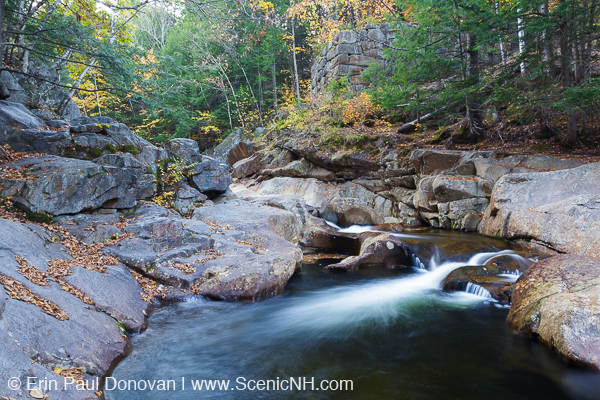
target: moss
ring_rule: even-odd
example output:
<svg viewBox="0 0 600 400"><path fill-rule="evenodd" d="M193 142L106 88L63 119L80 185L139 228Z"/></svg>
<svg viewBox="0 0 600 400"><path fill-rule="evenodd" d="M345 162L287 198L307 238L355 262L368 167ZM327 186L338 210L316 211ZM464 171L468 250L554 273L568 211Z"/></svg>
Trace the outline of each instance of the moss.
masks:
<svg viewBox="0 0 600 400"><path fill-rule="evenodd" d="M63 156L69 158L75 158L75 152L73 147L66 147L63 151Z"/></svg>
<svg viewBox="0 0 600 400"><path fill-rule="evenodd" d="M44 223L49 224L55 221L54 220L50 215L42 212L30 212L25 214L25 217L29 220L33 222Z"/></svg>
<svg viewBox="0 0 600 400"><path fill-rule="evenodd" d="M111 143L107 144L101 149L104 151L106 151L112 154L116 153L117 151L117 150L113 144Z"/></svg>
<svg viewBox="0 0 600 400"><path fill-rule="evenodd" d="M119 149L120 151L132 154L132 155L136 155L139 154L139 150L138 149L135 145L131 144L127 144L129 145L122 145Z"/></svg>
<svg viewBox="0 0 600 400"><path fill-rule="evenodd" d="M547 151L549 150L549 146L547 144L543 143L537 143L533 145L532 144L532 149L536 151Z"/></svg>
<svg viewBox="0 0 600 400"><path fill-rule="evenodd" d="M88 149L88 151L86 152L88 156L89 157L93 159L100 157L103 155L103 150L99 148L91 148L93 149Z"/></svg>

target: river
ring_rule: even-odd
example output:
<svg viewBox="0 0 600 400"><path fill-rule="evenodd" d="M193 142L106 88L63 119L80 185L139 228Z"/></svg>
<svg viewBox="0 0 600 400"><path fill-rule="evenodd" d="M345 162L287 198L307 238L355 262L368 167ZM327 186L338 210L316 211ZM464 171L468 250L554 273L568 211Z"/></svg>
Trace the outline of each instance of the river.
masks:
<svg viewBox="0 0 600 400"><path fill-rule="evenodd" d="M422 232L403 236L409 243L433 243L436 249L461 248L470 242L476 251L462 255L449 251L436 251L435 256L407 268L366 268L354 273L323 272L322 264L304 265L302 271L291 279L283 296L255 303L214 302L198 298L158 308L151 317L148 330L131 338L134 350L115 370L105 392L108 399L287 399L600 399L600 373L565 364L551 351L535 341L514 333L505 323L508 308L491 299L485 291L477 287L470 288L471 293L440 290L440 282L453 270L464 265L481 265L500 255L519 256L504 242L462 234ZM229 380L228 390L193 391L193 381ZM170 391L149 390L147 383L155 380L174 380L176 387ZM118 382L144 382L145 390L118 390ZM261 380L280 384L279 390L249 390ZM305 390L281 390L292 376L295 382L306 382ZM353 390L321 390L333 386L347 387L349 379Z"/></svg>

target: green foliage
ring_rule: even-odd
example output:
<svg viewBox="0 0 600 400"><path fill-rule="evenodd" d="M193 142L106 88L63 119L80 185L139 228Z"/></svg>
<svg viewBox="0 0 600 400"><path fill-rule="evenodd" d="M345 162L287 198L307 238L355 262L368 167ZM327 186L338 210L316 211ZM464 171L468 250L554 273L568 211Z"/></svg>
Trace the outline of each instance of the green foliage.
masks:
<svg viewBox="0 0 600 400"><path fill-rule="evenodd" d="M135 155L139 154L139 150L138 149L135 145L131 144L126 144L128 145L123 145L118 149L121 151L127 153L131 153L129 154Z"/></svg>
<svg viewBox="0 0 600 400"><path fill-rule="evenodd" d="M29 220L33 222L50 224L50 223L54 222L54 218L47 214L43 212L29 212L25 214L25 217Z"/></svg>

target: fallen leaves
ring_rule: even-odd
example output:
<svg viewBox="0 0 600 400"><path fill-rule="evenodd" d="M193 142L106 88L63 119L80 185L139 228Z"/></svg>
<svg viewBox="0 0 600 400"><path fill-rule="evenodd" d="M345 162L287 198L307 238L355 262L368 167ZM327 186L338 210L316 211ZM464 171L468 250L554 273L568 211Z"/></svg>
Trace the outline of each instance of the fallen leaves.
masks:
<svg viewBox="0 0 600 400"><path fill-rule="evenodd" d="M229 225L224 226L220 225L213 221L203 221L205 224L216 230L218 229L231 230L231 227L227 226Z"/></svg>
<svg viewBox="0 0 600 400"><path fill-rule="evenodd" d="M182 271L184 274L189 275L195 273L196 271L195 267L190 263L175 263L171 266Z"/></svg>
<svg viewBox="0 0 600 400"><path fill-rule="evenodd" d="M91 305L95 304L92 299L88 296L80 289L62 279L70 274L70 268L64 265L59 269L55 265L51 265L47 272L44 272L31 265L26 262L25 258L15 255L15 258L19 264L18 272L20 273L33 283L40 286L49 286L50 284L47 280L52 280L58 283L61 289L77 297L86 304ZM58 259L52 261L66 261Z"/></svg>
<svg viewBox="0 0 600 400"><path fill-rule="evenodd" d="M21 166L17 168L9 167L0 167L0 179L12 180L19 181L28 181L37 179L33 176L24 175L25 170L30 166Z"/></svg>
<svg viewBox="0 0 600 400"><path fill-rule="evenodd" d="M245 245L251 246L258 250L266 251L266 248L263 248L259 247L259 245L251 243L246 241L240 240L236 240L237 243Z"/></svg>
<svg viewBox="0 0 600 400"><path fill-rule="evenodd" d="M10 163L11 162L15 162L23 158L38 157L38 156L47 155L44 153L33 153L19 152L13 151L9 145L0 145L0 153L3 157L1 158L5 160L4 162Z"/></svg>
<svg viewBox="0 0 600 400"><path fill-rule="evenodd" d="M165 296L165 289L158 287L156 282L132 270L130 270L131 273L137 281L141 288L142 288L143 292L140 291L141 299L151 304L153 300L160 295Z"/></svg>
<svg viewBox="0 0 600 400"><path fill-rule="evenodd" d="M213 249L209 249L204 251L204 255L209 255L209 257L203 258L196 261L204 264L208 261L218 258L224 255L224 253L222 253L216 250Z"/></svg>
<svg viewBox="0 0 600 400"><path fill-rule="evenodd" d="M11 298L23 301L24 302L38 306L45 313L52 316L61 321L68 320L69 318L68 314L57 305L41 297L33 292L21 283L10 277L2 274L0 274L0 283L3 285L6 292Z"/></svg>
<svg viewBox="0 0 600 400"><path fill-rule="evenodd" d="M24 257L19 256L15 254L15 259L19 265L18 272L20 273L33 283L40 286L49 286L50 284L48 281L48 274L27 263Z"/></svg>

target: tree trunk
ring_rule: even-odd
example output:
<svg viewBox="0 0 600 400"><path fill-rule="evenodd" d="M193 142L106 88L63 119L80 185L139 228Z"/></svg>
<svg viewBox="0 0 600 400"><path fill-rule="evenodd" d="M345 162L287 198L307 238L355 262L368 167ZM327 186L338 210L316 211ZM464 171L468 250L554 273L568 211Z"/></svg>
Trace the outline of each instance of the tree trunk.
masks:
<svg viewBox="0 0 600 400"><path fill-rule="evenodd" d="M573 83L571 71L571 65L570 58L572 53L569 39L570 30L566 23L560 25L561 41L561 60L562 84L564 89L572 87ZM574 110L569 110L567 113L567 135L564 142L569 145L574 145L577 140L577 118ZM570 105L567 104L568 109Z"/></svg>
<svg viewBox="0 0 600 400"><path fill-rule="evenodd" d="M57 114L63 114L65 110L68 103L76 92L84 77L85 77L96 60L95 56L85 67L81 74L78 77L72 86L72 88L64 99L61 103L57 110Z"/></svg>
<svg viewBox="0 0 600 400"><path fill-rule="evenodd" d="M273 101L274 109L276 116L278 113L278 107L277 88L276 69L276 65L275 61L272 65L272 75L273 85L272 83L273 89Z"/></svg>
<svg viewBox="0 0 600 400"><path fill-rule="evenodd" d="M526 43L525 42L525 36L524 23L520 9L518 9L518 17L517 21L518 29L519 56L523 57L525 50ZM521 74L525 75L526 71L526 63L522 60L520 64Z"/></svg>
<svg viewBox="0 0 600 400"><path fill-rule="evenodd" d="M294 74L295 78L296 93L298 101L301 101L299 83L298 70L297 66L296 51L295 30L294 25L294 19L293 17L291 22L292 32L292 45ZM291 1L290 4L291 6Z"/></svg>
<svg viewBox="0 0 600 400"><path fill-rule="evenodd" d="M542 41L541 39L543 50L543 62L546 63L546 70L550 77L553 77L555 74L554 62L553 57L553 44L552 35L548 29L544 29L542 33ZM549 12L549 3L547 0L540 6L540 13L545 16L547 16Z"/></svg>
<svg viewBox="0 0 600 400"><path fill-rule="evenodd" d="M507 68L507 61L506 48L505 44L503 40L501 40L499 45L500 45L501 60L503 68ZM496 0L495 5L496 10L496 14L500 14L500 9L499 0Z"/></svg>
<svg viewBox="0 0 600 400"><path fill-rule="evenodd" d="M467 138L473 141L477 141L483 139L483 115L480 102L476 99L468 99L466 106L466 120ZM469 47L467 52L469 56L469 66L468 73L472 85L475 85L479 83L479 52L477 49L477 39L475 34L468 33Z"/></svg>

